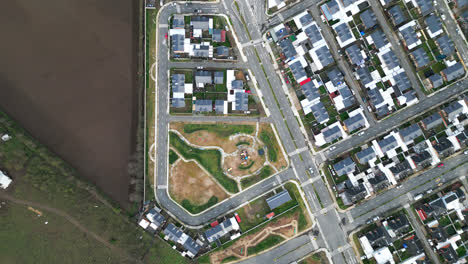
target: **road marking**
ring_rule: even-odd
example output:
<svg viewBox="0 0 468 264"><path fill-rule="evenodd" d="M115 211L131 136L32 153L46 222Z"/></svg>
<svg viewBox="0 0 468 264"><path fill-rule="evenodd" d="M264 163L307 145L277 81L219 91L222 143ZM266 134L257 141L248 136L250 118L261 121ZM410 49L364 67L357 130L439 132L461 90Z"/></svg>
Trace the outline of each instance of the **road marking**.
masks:
<svg viewBox="0 0 468 264"><path fill-rule="evenodd" d="M302 147L304 148L296 149L295 151L288 153L288 156L292 157L293 156L308 150L308 147Z"/></svg>
<svg viewBox="0 0 468 264"><path fill-rule="evenodd" d="M176 7L177 13L180 13L181 11L180 5L177 4Z"/></svg>
<svg viewBox="0 0 468 264"><path fill-rule="evenodd" d="M407 196L410 201L413 200L413 197L411 193L409 192L408 191Z"/></svg>
<svg viewBox="0 0 468 264"><path fill-rule="evenodd" d="M404 205L404 209L405 207L406 209L410 207L410 204L408 203Z"/></svg>
<svg viewBox="0 0 468 264"><path fill-rule="evenodd" d="M351 214L351 211L347 211L346 213L348 218L349 223L350 223L354 222L354 219Z"/></svg>
<svg viewBox="0 0 468 264"><path fill-rule="evenodd" d="M313 246L313 250L317 249L318 247L318 245L316 241L316 239L309 231L309 236L312 246Z"/></svg>
<svg viewBox="0 0 468 264"><path fill-rule="evenodd" d="M281 13L278 13L279 20L280 19L283 23L284 19L284 18Z"/></svg>
<svg viewBox="0 0 468 264"><path fill-rule="evenodd" d="M159 185L158 184L157 189L167 189L167 185Z"/></svg>
<svg viewBox="0 0 468 264"><path fill-rule="evenodd" d="M167 28L168 26L168 24L159 24L159 28Z"/></svg>

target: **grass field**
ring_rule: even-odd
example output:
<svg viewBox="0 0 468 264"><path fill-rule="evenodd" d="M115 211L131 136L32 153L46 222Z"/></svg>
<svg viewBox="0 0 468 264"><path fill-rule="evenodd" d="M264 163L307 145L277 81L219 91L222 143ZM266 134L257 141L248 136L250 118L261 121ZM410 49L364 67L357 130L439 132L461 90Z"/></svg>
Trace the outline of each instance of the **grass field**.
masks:
<svg viewBox="0 0 468 264"><path fill-rule="evenodd" d="M194 132L204 130L215 133L216 134L221 137L225 138L237 133L252 134L255 132L255 127L251 125L237 125L215 124L185 124L183 129L185 133L189 133L189 134Z"/></svg>
<svg viewBox="0 0 468 264"><path fill-rule="evenodd" d="M328 264L330 263L327 257L325 252L318 252L300 261L299 264Z"/></svg>
<svg viewBox="0 0 468 264"><path fill-rule="evenodd" d="M218 198L214 196L212 196L207 203L206 203L202 205L196 205L192 204L189 200L185 199L182 201L181 205L185 208L190 212L194 214L199 213L205 210L214 205L218 202Z"/></svg>
<svg viewBox="0 0 468 264"><path fill-rule="evenodd" d="M169 163L171 164L175 163L178 159L179 158L177 154L174 151L170 150L169 151Z"/></svg>
<svg viewBox="0 0 468 264"><path fill-rule="evenodd" d="M267 178L271 175L273 174L273 169L272 167L267 165L261 169L260 173L256 175L244 178L241 181L241 186L243 189L247 188L252 185L262 180Z"/></svg>
<svg viewBox="0 0 468 264"><path fill-rule="evenodd" d="M210 174L214 176L217 181L228 191L232 193L235 193L239 191L238 187L236 182L225 175L221 167L221 153L217 150L204 150L192 147L188 145L178 137L178 135L173 132L170 132L170 144L186 159L193 159L198 161Z"/></svg>
<svg viewBox="0 0 468 264"><path fill-rule="evenodd" d="M285 240L281 236L275 235L269 235L269 236L256 245L248 248L248 255L252 255L258 253L274 246L280 243Z"/></svg>
<svg viewBox="0 0 468 264"><path fill-rule="evenodd" d="M259 136L262 141L267 147L267 151L269 160L273 162L276 162L278 158L278 151L274 144L274 135L265 130L261 132Z"/></svg>
<svg viewBox="0 0 468 264"><path fill-rule="evenodd" d="M0 166L13 178L14 184L5 192L10 196L25 201L30 204L35 203L61 212L71 217L87 230L111 244L118 252L111 252L116 263L121 260L128 264L139 259L150 259L160 263L171 259L172 263L186 263L185 259L165 244L146 233L136 225L133 219L129 218L130 212L124 211L104 196L94 186L78 177L73 168L38 143L16 124L4 114L0 112L0 131L5 132L12 136L11 141L0 143ZM88 263L89 257L101 254L108 255L108 249L101 249L105 244L82 234L71 234L73 246L66 244L67 248L63 249L60 245L56 245L56 241L68 242L57 235L66 231L67 226L59 225L59 221L65 221L44 212L51 220L47 228L52 228L49 233L41 221L44 230L40 237L40 241L36 241L38 248L42 245L55 245L55 247L39 248L45 259L43 263L55 263L46 259L53 255L63 256L62 263L67 261L68 256L80 256L84 259L73 263ZM37 250L31 248L31 241L36 234L32 232L24 231L22 236L20 232L0 232L4 236L9 236L1 241L15 241L8 244L8 252L2 252L2 257L6 259L14 259L13 263L28 263L28 259L23 260L17 258L29 258L24 254L25 248L29 250ZM14 222L15 227L9 227L13 230L33 230L38 227L32 220L34 216L24 219L22 209L16 209L12 206L0 214L2 223ZM95 250L96 254L89 252L89 248ZM35 259L30 263L42 263ZM40 258L40 256L29 254L35 257Z"/></svg>

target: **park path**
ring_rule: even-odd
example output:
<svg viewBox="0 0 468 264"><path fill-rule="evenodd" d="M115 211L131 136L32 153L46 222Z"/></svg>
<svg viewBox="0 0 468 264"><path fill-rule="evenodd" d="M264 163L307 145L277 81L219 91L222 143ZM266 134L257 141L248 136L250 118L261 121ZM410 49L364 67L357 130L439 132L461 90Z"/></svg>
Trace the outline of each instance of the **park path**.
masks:
<svg viewBox="0 0 468 264"><path fill-rule="evenodd" d="M135 259L125 254L123 250L111 244L107 240L93 232L88 229L81 224L74 218L65 212L56 208L51 207L40 203L24 200L18 199L8 194L4 193L0 193L0 199L4 199L16 204L20 205L29 206L53 213L57 215L62 217L75 226L80 230L103 244L107 247L114 251L118 254L123 256L127 259L135 260Z"/></svg>

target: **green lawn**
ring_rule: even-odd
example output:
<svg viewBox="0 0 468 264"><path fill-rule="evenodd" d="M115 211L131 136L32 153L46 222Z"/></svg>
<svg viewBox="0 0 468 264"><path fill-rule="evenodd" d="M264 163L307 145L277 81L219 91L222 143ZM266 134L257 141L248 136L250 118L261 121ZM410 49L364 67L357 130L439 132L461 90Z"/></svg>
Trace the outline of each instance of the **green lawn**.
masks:
<svg viewBox="0 0 468 264"><path fill-rule="evenodd" d="M255 127L251 125L237 125L217 124L185 124L184 127L184 132L189 134L198 131L205 130L207 131L216 133L218 136L226 138L234 134L241 133L249 134L253 134L255 130Z"/></svg>
<svg viewBox="0 0 468 264"><path fill-rule="evenodd" d="M193 159L198 161L209 173L213 175L218 182L227 190L232 193L237 193L239 190L236 182L230 178L225 175L222 169L221 164L221 153L217 150L213 149L205 150L194 148L188 145L173 132L170 132L170 144L186 159Z"/></svg>
<svg viewBox="0 0 468 264"><path fill-rule="evenodd" d="M262 142L267 146L267 150L268 158L271 162L276 162L278 158L278 151L279 151L276 147L275 141L276 141L274 134L266 130L264 130L260 133L259 137Z"/></svg>
<svg viewBox="0 0 468 264"><path fill-rule="evenodd" d="M174 161L177 161L179 157L173 150L169 150L169 163L172 164L176 162Z"/></svg>
<svg viewBox="0 0 468 264"><path fill-rule="evenodd" d="M208 201L208 202L202 205L196 205L192 204L189 200L186 199L182 200L181 205L191 213L194 214L200 213L201 212L216 204L218 202L218 198L216 196L212 196Z"/></svg>
<svg viewBox="0 0 468 264"><path fill-rule="evenodd" d="M280 243L285 239L280 236L276 235L269 235L269 236L256 245L257 246L249 247L247 250L247 254L250 255L256 254L272 247Z"/></svg>
<svg viewBox="0 0 468 264"><path fill-rule="evenodd" d="M262 180L267 178L271 175L273 174L273 170L271 166L266 166L262 168L259 174L252 176L244 178L241 181L241 185L243 189L244 189Z"/></svg>

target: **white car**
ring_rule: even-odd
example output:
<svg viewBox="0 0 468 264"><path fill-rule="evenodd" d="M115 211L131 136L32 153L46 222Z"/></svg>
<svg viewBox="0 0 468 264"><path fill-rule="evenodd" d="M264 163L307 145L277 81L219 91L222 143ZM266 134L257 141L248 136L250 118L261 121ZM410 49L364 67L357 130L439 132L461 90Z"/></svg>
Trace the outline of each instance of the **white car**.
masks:
<svg viewBox="0 0 468 264"><path fill-rule="evenodd" d="M336 146L333 146L329 148L329 151L335 150L336 148Z"/></svg>
<svg viewBox="0 0 468 264"><path fill-rule="evenodd" d="M442 20L445 20L446 18L444 14L441 15Z"/></svg>
<svg viewBox="0 0 468 264"><path fill-rule="evenodd" d="M203 66L197 66L197 69L203 69Z"/></svg>
<svg viewBox="0 0 468 264"><path fill-rule="evenodd" d="M358 136L362 136L366 133L363 131L359 133L358 132Z"/></svg>
<svg viewBox="0 0 468 264"><path fill-rule="evenodd" d="M467 155L468 155L468 150L464 151L464 154Z"/></svg>

